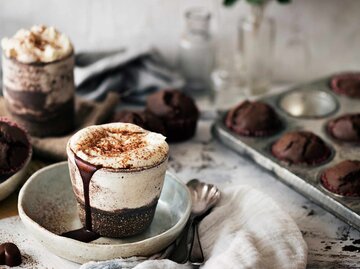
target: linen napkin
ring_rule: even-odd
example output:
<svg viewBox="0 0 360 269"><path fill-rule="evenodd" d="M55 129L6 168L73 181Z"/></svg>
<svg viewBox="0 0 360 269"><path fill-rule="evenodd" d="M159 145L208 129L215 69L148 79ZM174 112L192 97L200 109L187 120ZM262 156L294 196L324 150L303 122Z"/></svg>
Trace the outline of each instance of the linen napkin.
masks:
<svg viewBox="0 0 360 269"><path fill-rule="evenodd" d="M288 214L283 211L270 197L248 186L238 186L224 191L220 202L204 220L200 223L199 232L206 262L201 268L208 269L240 269L244 268L259 269L273 268L280 269L300 269L306 267L307 255L307 246L298 227ZM90 262L83 265L79 269L117 269L124 268L147 269L175 269L192 268L189 264L181 265L167 259L159 260L145 260L145 258L130 258L128 259L118 259L102 262Z"/></svg>
<svg viewBox="0 0 360 269"><path fill-rule="evenodd" d="M97 124L103 123L111 116L119 102L119 96L115 93L109 93L104 101L100 102L87 101L77 98L76 101L76 131L87 126ZM47 137L43 138L31 137L31 141L35 155L47 161L62 161L67 159L66 148L67 141L68 141L72 134L60 137ZM8 116L5 108L4 99L0 96L0 116Z"/></svg>
<svg viewBox="0 0 360 269"><path fill-rule="evenodd" d="M107 92L112 91L118 92L122 98L129 102L144 103L148 94L157 90L170 87L181 88L184 84L184 80L180 74L170 67L162 57L159 52L146 45L129 46L129 48L105 52L81 53L77 54L75 58L76 63L75 70L75 83L77 87L77 93L87 99L98 100L103 99Z"/></svg>

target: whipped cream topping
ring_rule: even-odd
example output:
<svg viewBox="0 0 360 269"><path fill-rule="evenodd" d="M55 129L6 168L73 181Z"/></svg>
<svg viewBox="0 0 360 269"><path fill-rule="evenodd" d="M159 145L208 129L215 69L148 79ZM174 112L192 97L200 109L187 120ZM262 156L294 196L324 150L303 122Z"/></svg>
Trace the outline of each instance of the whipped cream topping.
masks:
<svg viewBox="0 0 360 269"><path fill-rule="evenodd" d="M11 38L2 38L1 44L4 54L7 58L15 59L23 63L33 63L38 62L47 63L62 59L70 55L73 51L73 47L68 37L58 31L53 27L47 27L43 25L35 25L29 30L25 29L21 29Z"/></svg>
<svg viewBox="0 0 360 269"><path fill-rule="evenodd" d="M108 168L121 169L128 169L147 168L158 164L165 160L168 154L169 148L164 136L160 134L148 131L136 125L128 123L112 123L108 124L87 127L79 131L72 136L69 141L69 146L76 156L92 164Z"/></svg>

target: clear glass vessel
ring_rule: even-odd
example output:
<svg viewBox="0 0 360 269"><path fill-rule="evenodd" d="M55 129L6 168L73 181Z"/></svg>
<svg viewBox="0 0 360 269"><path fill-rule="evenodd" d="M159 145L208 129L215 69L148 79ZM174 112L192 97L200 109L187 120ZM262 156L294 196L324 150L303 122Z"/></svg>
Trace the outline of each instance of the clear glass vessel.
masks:
<svg viewBox="0 0 360 269"><path fill-rule="evenodd" d="M192 90L203 90L209 87L210 76L214 63L214 53L213 44L210 32L210 24L211 14L206 8L200 7L194 7L187 10L185 14L185 21L186 19L185 30L181 38L179 46L179 67L186 80L186 88Z"/></svg>
<svg viewBox="0 0 360 269"><path fill-rule="evenodd" d="M275 22L270 18L264 16L265 5L250 5L251 11L245 18L240 21L239 30L239 44L241 53L243 57L243 61L245 69L245 77L248 90L250 95L259 95L265 93L269 88L271 84L273 63L273 56L274 52L273 49L275 37Z"/></svg>

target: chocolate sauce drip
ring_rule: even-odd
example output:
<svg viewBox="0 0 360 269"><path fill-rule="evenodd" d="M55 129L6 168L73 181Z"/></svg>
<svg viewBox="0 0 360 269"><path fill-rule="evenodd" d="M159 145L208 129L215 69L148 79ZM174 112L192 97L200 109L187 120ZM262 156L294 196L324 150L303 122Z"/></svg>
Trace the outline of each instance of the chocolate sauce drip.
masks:
<svg viewBox="0 0 360 269"><path fill-rule="evenodd" d="M11 243L4 243L0 245L0 265L6 265L11 267L20 265L22 261L21 254L18 247L15 244Z"/></svg>
<svg viewBox="0 0 360 269"><path fill-rule="evenodd" d="M92 220L90 202L89 191L89 187L91 179L94 173L102 167L100 166L96 166L89 163L81 159L75 155L75 163L78 168L83 184L84 201L85 211L85 227L75 230L63 233L62 236L70 238L87 243L97 239L101 236L100 235L92 231Z"/></svg>
<svg viewBox="0 0 360 269"><path fill-rule="evenodd" d="M95 166L89 163L82 160L78 157L75 154L75 161L76 165L78 168L82 179L83 185L84 200L85 206L85 226L86 230L91 231L92 231L92 225L91 210L90 205L89 188L90 182L93 175L100 167Z"/></svg>
<svg viewBox="0 0 360 269"><path fill-rule="evenodd" d="M80 241L87 243L97 239L101 236L100 235L83 227L79 229L63 233L62 236L66 237Z"/></svg>

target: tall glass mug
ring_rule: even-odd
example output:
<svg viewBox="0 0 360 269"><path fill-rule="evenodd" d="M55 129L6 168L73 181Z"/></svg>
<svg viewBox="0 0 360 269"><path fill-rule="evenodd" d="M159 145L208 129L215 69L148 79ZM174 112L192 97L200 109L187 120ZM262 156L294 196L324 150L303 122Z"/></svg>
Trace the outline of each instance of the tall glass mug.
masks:
<svg viewBox="0 0 360 269"><path fill-rule="evenodd" d="M35 26L28 30L21 29L11 38L3 38L2 43L3 54L2 57L3 79L3 92L7 111L10 117L27 129L31 135L40 137L51 136L57 136L69 133L74 127L74 94L75 90L74 81L74 55L73 48L68 38L64 35L60 33L52 27L39 26Z"/></svg>

